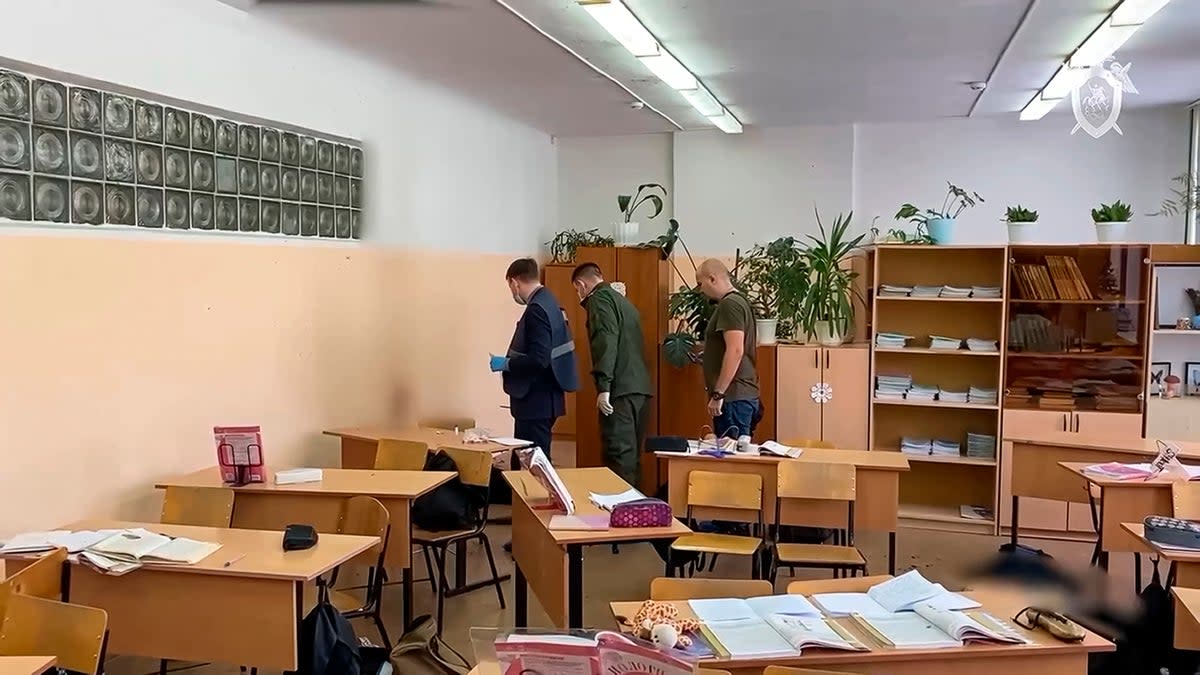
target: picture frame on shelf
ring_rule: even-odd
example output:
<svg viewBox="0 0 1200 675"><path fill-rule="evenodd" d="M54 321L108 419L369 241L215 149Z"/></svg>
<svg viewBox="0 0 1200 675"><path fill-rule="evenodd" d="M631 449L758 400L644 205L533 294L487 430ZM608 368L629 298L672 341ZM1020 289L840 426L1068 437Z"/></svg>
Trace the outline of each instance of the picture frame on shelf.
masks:
<svg viewBox="0 0 1200 675"><path fill-rule="evenodd" d="M1166 388L1166 378L1171 375L1171 362L1152 362L1148 376L1148 394L1152 396L1162 396Z"/></svg>
<svg viewBox="0 0 1200 675"><path fill-rule="evenodd" d="M1184 380L1185 394L1189 396L1200 396L1200 362L1185 362L1184 367Z"/></svg>

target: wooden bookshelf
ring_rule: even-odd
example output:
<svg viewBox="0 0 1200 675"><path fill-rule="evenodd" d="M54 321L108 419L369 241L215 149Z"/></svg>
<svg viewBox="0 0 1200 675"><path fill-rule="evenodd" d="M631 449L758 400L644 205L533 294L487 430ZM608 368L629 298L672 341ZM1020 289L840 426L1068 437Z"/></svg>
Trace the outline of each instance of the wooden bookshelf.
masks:
<svg viewBox="0 0 1200 675"><path fill-rule="evenodd" d="M874 293L872 345L877 333L897 333L914 336L904 348L872 348L871 448L879 452L898 452L903 436L958 441L962 456L908 455L911 470L900 477L901 520L906 526L974 533L995 533L996 520L963 518L959 509L965 505L997 508L997 458L966 457L967 433L991 434L1001 443L1002 353L1006 338L1004 314L1006 298L942 298L882 297ZM882 284L897 286L990 286L1008 290L1008 251L1004 246L925 246L884 245L876 248L874 282L876 292ZM965 392L972 386L998 390L996 404L874 398L875 378L879 375L911 375L914 383ZM930 335L996 340L999 351L937 350L929 348Z"/></svg>

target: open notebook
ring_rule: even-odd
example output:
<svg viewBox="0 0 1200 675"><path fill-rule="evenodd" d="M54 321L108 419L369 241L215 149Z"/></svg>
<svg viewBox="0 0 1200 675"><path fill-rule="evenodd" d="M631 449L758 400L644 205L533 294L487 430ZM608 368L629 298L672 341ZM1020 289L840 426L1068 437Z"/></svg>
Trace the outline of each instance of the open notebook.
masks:
<svg viewBox="0 0 1200 675"><path fill-rule="evenodd" d="M173 538L141 528L133 528L115 533L87 548L82 554L93 564L102 564L96 558L105 558L116 563L135 564L171 564L188 565L198 563L222 547L219 543L203 542L180 537Z"/></svg>
<svg viewBox="0 0 1200 675"><path fill-rule="evenodd" d="M948 591L942 585L929 582L916 569L900 576L873 586L865 593L835 593L813 594L813 602L830 616L846 616L855 614L865 616L885 616L898 612L911 610L919 603L926 604L942 610L961 610L981 607L980 603L959 594Z"/></svg>
<svg viewBox="0 0 1200 675"><path fill-rule="evenodd" d="M987 642L1021 644L1029 642L1010 626L981 611L974 616L965 613L938 609L926 604L917 604L912 611L882 616L868 617L857 615L853 618L870 634L884 644L899 648L929 649L960 646L968 642Z"/></svg>
<svg viewBox="0 0 1200 675"><path fill-rule="evenodd" d="M778 595L743 599L706 599L689 601L689 605L702 623L705 636L721 657L748 658L794 655L807 647L818 647L849 650L863 650L867 648L839 626L825 620L818 609L801 595Z"/></svg>

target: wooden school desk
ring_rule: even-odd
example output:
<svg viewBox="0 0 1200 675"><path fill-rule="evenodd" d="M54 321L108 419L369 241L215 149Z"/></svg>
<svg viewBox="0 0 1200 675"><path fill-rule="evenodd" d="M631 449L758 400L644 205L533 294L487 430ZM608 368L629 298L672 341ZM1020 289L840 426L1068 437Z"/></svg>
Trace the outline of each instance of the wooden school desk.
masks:
<svg viewBox="0 0 1200 675"><path fill-rule="evenodd" d="M412 620L412 602L411 541L412 537L411 506L415 498L427 493L455 476L454 472L394 471L323 469L323 478L320 482L280 485L269 482L233 488L235 500L231 527L258 530L283 530L288 524L301 523L312 525L321 533L335 533L341 508L347 497L366 495L378 499L389 512L390 535L385 557L386 567L403 570L401 580L404 591L403 618L405 626ZM228 487L222 481L216 466L157 482L155 488L180 487ZM272 481L275 469L266 471L267 481Z"/></svg>
<svg viewBox="0 0 1200 675"><path fill-rule="evenodd" d="M736 454L721 458L692 454L657 452L656 457L666 462L669 485L669 502L677 517L685 517L688 477L691 471L700 470L759 475L763 478L763 501L768 523L773 523L778 480L777 463L784 461L850 463L856 466L855 532L870 531L887 532L889 537L888 557L889 573L895 573L895 550L899 503L899 474L909 469L908 459L898 452L828 449L805 449L799 458L794 460L771 456ZM847 508L841 503L806 503L790 500L781 507L782 524L818 527L845 528ZM745 519L745 512L727 512L717 509L703 509L695 512L707 518L736 521Z"/></svg>
<svg viewBox="0 0 1200 675"><path fill-rule="evenodd" d="M80 530L143 528L156 532L223 544L220 549L195 565L158 565L139 569L121 576L106 576L79 564L69 565L63 587L66 601L102 609L108 613L109 653L194 662L221 662L277 670L297 669L298 630L304 608L304 586L378 543L378 538L321 534L317 546L303 551L282 551L282 532L213 528L101 520L75 522L57 529ZM5 561L9 571L28 565L29 558L9 557Z"/></svg>
<svg viewBox="0 0 1200 675"><path fill-rule="evenodd" d="M1016 544L1018 539L1019 505L1020 498L1028 497L1084 504L1088 503L1086 485L1060 468L1058 463L1067 462L1089 465L1108 462L1147 462L1158 453L1157 439L1127 438L1082 434L1065 430L1003 439L1012 443L1011 456L1011 481L1010 485L1012 508L1011 543ZM1181 458L1200 458L1200 443L1177 442L1181 450Z"/></svg>
<svg viewBox="0 0 1200 675"><path fill-rule="evenodd" d="M50 669L56 662L56 658L52 656L0 656L0 675L38 675Z"/></svg>
<svg viewBox="0 0 1200 675"><path fill-rule="evenodd" d="M1171 589L1174 598L1175 614L1174 645L1177 649L1200 650L1200 589L1176 586Z"/></svg>
<svg viewBox="0 0 1200 675"><path fill-rule="evenodd" d="M1167 586L1189 588L1200 588L1200 551L1194 551L1175 549L1163 549L1145 538L1143 525L1141 521L1121 523L1120 527L1130 536L1144 545L1145 549L1152 551L1170 564L1171 570L1164 582Z"/></svg>
<svg viewBox="0 0 1200 675"><path fill-rule="evenodd" d="M1061 643L1043 630L1029 631L1013 626L1034 644L1024 645L975 644L953 648L923 649L898 649L882 644L849 618L840 618L837 622L871 649L867 652L809 649L799 655L761 659L702 660L700 666L729 670L734 675L760 675L768 665L837 670L866 675L1011 675L1016 672L1040 675L1086 675L1088 652L1114 651L1113 644L1090 632L1081 643ZM982 610L1011 624L1010 618L1027 606L1027 598L1007 592L981 590L962 593L983 603ZM611 606L614 617L632 617L642 602L613 602ZM696 618L687 601L670 603L677 607L681 618Z"/></svg>
<svg viewBox="0 0 1200 675"><path fill-rule="evenodd" d="M503 473L513 490L512 551L514 562L515 627L522 628L528 625L527 608L528 590L532 590L554 625L560 628L583 628L583 546L607 545L677 538L692 532L676 519L666 528L617 528L599 531L551 531L548 520L559 511L534 507L542 506L549 496L532 475L524 471ZM607 468L558 469L559 475L573 499L576 515L598 515L607 513L589 502L589 493L616 494L630 490L631 486Z"/></svg>
<svg viewBox="0 0 1200 675"><path fill-rule="evenodd" d="M515 448L502 445L494 442L478 443L466 443L452 430L399 426L376 426L325 430L323 434L340 438L341 447L341 467L345 469L373 469L379 440L383 438L389 439L418 441L426 443L432 451L442 448L446 448L487 452L493 455L511 453Z"/></svg>

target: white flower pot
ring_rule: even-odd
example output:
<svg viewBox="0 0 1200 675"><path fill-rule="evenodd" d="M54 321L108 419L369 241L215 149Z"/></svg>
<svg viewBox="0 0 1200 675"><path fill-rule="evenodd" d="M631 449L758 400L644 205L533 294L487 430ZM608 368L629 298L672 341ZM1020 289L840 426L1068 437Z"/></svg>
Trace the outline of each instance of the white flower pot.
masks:
<svg viewBox="0 0 1200 675"><path fill-rule="evenodd" d="M1095 223L1097 235L1097 241L1103 243L1114 243L1126 241L1126 234L1128 222L1099 222Z"/></svg>
<svg viewBox="0 0 1200 675"><path fill-rule="evenodd" d="M840 346L844 341L844 336L840 333L835 331L831 322L825 321L817 321L814 325L814 336L820 345L825 346Z"/></svg>
<svg viewBox="0 0 1200 675"><path fill-rule="evenodd" d="M639 231L639 223L618 221L614 226L614 243L618 246L631 246L637 244L637 239Z"/></svg>
<svg viewBox="0 0 1200 675"><path fill-rule="evenodd" d="M1034 243L1033 234L1036 223L1028 222L1022 222L1018 223L1008 223L1007 226L1009 243L1020 244Z"/></svg>
<svg viewBox="0 0 1200 675"><path fill-rule="evenodd" d="M771 345L777 342L776 336L778 319L756 319L756 333L758 345Z"/></svg>

